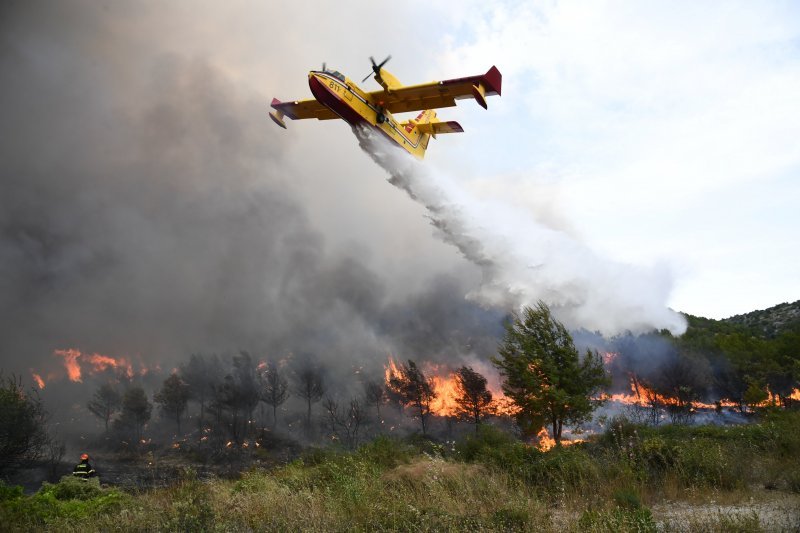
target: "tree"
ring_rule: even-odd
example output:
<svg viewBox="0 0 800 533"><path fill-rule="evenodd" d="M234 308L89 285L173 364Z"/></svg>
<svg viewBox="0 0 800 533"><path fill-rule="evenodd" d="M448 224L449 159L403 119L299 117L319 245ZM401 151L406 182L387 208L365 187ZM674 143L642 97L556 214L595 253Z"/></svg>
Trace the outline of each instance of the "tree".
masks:
<svg viewBox="0 0 800 533"><path fill-rule="evenodd" d="M294 379L294 393L298 396L306 401L307 407L306 427L310 430L311 424L311 408L312 404L318 402L322 397L325 391L322 371L310 361L305 361L295 370Z"/></svg>
<svg viewBox="0 0 800 533"><path fill-rule="evenodd" d="M358 441L358 434L359 430L366 421L367 417L364 407L358 399L351 399L347 408L340 408L337 400L331 397L326 397L323 404L331 429L331 433L338 438L340 434L339 429L343 432L347 445L350 449L354 448Z"/></svg>
<svg viewBox="0 0 800 533"><path fill-rule="evenodd" d="M277 363L273 361L268 361L266 369L262 375L263 385L261 395L261 400L266 404L272 407L273 415L273 421L272 425L274 429L277 424L277 408L284 403L289 396L288 381L283 375Z"/></svg>
<svg viewBox="0 0 800 533"><path fill-rule="evenodd" d="M674 352L660 366L657 373L653 374L647 381L647 386L652 389L666 400L666 409L673 423L687 423L695 411L693 404L703 398L707 389L712 381L710 368L706 359L687 355L680 352Z"/></svg>
<svg viewBox="0 0 800 533"><path fill-rule="evenodd" d="M177 431L180 435L181 429L181 417L185 411L190 394L188 385L176 374L171 374L163 383L162 389L154 395L154 402L160 404L162 413L167 416L174 417L177 427Z"/></svg>
<svg viewBox="0 0 800 533"><path fill-rule="evenodd" d="M40 458L50 442L46 430L47 414L36 392L32 389L27 391L23 387L21 381L14 377L4 378L0 372L0 473L4 472L9 469Z"/></svg>
<svg viewBox="0 0 800 533"><path fill-rule="evenodd" d="M381 418L380 408L386 398L386 391L383 383L376 381L370 380L364 383L364 388L365 400L370 404L375 406L378 419L380 420Z"/></svg>
<svg viewBox="0 0 800 533"><path fill-rule="evenodd" d="M122 401L122 397L115 387L108 383L106 383L96 390L92 398L87 405L88 410L97 417L104 421L106 433L108 430L110 421L113 416L119 409Z"/></svg>
<svg viewBox="0 0 800 533"><path fill-rule="evenodd" d="M579 423L587 419L599 404L591 398L609 383L600 355L590 350L581 358L571 336L564 326L552 316L546 304L539 301L535 308L525 307L521 315L515 314L513 320L506 325L506 332L499 348L499 355L491 359L504 377L503 390L518 408L517 421L526 436L536 434L545 422L549 424L556 444L560 446L563 424Z"/></svg>
<svg viewBox="0 0 800 533"><path fill-rule="evenodd" d="M753 412L758 407L763 404L769 399L769 395L762 381L755 380L750 383L744 395L743 400Z"/></svg>
<svg viewBox="0 0 800 533"><path fill-rule="evenodd" d="M253 424L253 413L261 398L261 383L259 374L257 369L256 362L248 352L242 351L239 355L233 357L233 373L234 381L238 390L238 399L240 403L240 407L246 415L245 435L247 431Z"/></svg>
<svg viewBox="0 0 800 533"><path fill-rule="evenodd" d="M115 426L124 431L130 431L138 444L141 439L144 426L150 419L153 405L149 402L145 392L140 386L130 387L125 393L122 402L121 415L115 422Z"/></svg>
<svg viewBox="0 0 800 533"><path fill-rule="evenodd" d="M200 408L200 412L198 420L198 426L201 431L205 413L206 403L214 397L216 388L220 385L223 374L222 366L217 356L206 357L202 355L192 354L188 363L181 367L180 373L183 380L188 386L191 400L192 399L199 403Z"/></svg>
<svg viewBox="0 0 800 533"><path fill-rule="evenodd" d="M491 393L487 388L487 379L479 373L473 370L471 367L463 366L455 373L455 383L457 394L455 401L457 405L456 416L475 424L476 433L478 430L478 426L491 408L493 398Z"/></svg>
<svg viewBox="0 0 800 533"><path fill-rule="evenodd" d="M248 434L253 424L253 412L261 398L261 381L254 361L249 353L242 351L239 355L232 357L232 368L230 373L226 375L221 384L216 388L213 406L217 411L217 419L221 422L222 409L229 414L228 425L231 436L235 442L240 443Z"/></svg>
<svg viewBox="0 0 800 533"><path fill-rule="evenodd" d="M426 421L431 412L431 402L437 397L432 385L413 360L408 360L408 362L399 366L396 374L391 376L388 384L393 394L400 399L404 406L412 406L420 420L423 433L426 436Z"/></svg>

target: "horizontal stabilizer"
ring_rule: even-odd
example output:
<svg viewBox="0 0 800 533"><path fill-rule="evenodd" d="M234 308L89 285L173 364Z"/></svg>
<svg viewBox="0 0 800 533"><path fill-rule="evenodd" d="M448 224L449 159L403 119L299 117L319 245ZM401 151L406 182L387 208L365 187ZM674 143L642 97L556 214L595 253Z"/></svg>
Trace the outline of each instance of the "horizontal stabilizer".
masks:
<svg viewBox="0 0 800 533"><path fill-rule="evenodd" d="M457 121L450 121L438 122L417 124L417 127L420 132L434 135L449 133L460 133L465 131Z"/></svg>

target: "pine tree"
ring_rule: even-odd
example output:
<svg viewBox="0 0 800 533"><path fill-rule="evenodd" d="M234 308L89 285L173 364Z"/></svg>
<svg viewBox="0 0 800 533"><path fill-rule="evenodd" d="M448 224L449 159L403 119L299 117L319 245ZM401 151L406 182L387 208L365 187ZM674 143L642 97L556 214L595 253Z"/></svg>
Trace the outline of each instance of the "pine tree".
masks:
<svg viewBox="0 0 800 533"><path fill-rule="evenodd" d="M455 373L455 382L458 395L455 399L457 405L456 414L460 419L468 421L475 424L476 433L480 423L490 411L493 399L492 394L487 388L487 379L479 373L475 371L470 367L463 366Z"/></svg>
<svg viewBox="0 0 800 533"><path fill-rule="evenodd" d="M437 397L432 385L413 360L408 360L408 362L400 365L398 369L398 373L390 378L389 387L405 406L411 406L419 417L421 424L423 435L427 435L427 419L431 413L431 402Z"/></svg>
<svg viewBox="0 0 800 533"><path fill-rule="evenodd" d="M506 326L506 333L499 349L499 355L491 359L504 377L503 390L518 408L517 421L524 433L528 435L536 434L544 424L549 424L555 444L560 445L564 424L579 423L587 419L600 403L592 399L609 381L599 354L588 350L582 359L571 336L562 323L554 318L546 304L540 301L535 308L525 307L520 315L515 314L513 321Z"/></svg>
<svg viewBox="0 0 800 533"><path fill-rule="evenodd" d="M110 421L114 414L119 410L122 400L120 393L112 385L107 383L102 385L94 394L92 398L87 405L88 410L97 417L104 421L106 433L108 430Z"/></svg>
<svg viewBox="0 0 800 533"><path fill-rule="evenodd" d="M262 375L263 383L261 399L264 403L272 407L273 415L273 422L272 427L275 428L277 424L277 409L286 401L289 396L288 382L282 373L277 363L273 361L268 361L266 370Z"/></svg>
<svg viewBox="0 0 800 533"><path fill-rule="evenodd" d="M186 409L190 394L188 385L176 374L171 374L164 382L161 390L154 395L154 402L160 404L162 413L170 417L174 417L177 427L178 435L181 431L181 418Z"/></svg>

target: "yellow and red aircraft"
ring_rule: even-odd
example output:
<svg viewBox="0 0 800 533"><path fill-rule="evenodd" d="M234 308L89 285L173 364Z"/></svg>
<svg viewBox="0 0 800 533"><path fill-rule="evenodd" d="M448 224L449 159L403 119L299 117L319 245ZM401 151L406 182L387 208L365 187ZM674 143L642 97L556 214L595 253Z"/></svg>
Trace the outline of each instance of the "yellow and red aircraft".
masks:
<svg viewBox="0 0 800 533"><path fill-rule="evenodd" d="M455 106L458 99L474 98L482 108L487 109L486 96L501 95L502 75L494 65L486 74L409 86L404 86L383 67L391 56L378 64L370 56L374 78L384 89L368 93L337 71L327 69L324 63L322 70L308 72L309 86L315 99L289 102L282 102L274 98L270 106L276 110L269 113L272 120L281 127L287 128L283 118L325 120L339 118L354 126L363 125L374 127L400 146L418 158L423 158L431 136L435 138L437 134L463 132L462 128L456 121L440 121L433 109ZM400 122L391 113L422 111L416 118Z"/></svg>

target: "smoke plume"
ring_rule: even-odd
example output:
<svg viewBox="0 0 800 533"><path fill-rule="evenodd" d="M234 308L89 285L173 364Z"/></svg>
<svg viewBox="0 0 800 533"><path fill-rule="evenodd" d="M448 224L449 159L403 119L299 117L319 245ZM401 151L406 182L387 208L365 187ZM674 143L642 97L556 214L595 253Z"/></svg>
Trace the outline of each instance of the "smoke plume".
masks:
<svg viewBox="0 0 800 533"><path fill-rule="evenodd" d="M486 305L504 308L517 308L543 300L553 307L559 318L572 328L583 328L611 335L627 331L640 332L664 328L680 335L687 327L681 315L667 308L666 303L671 285L668 272L661 268L647 269L615 262L598 256L589 247L566 234L539 223L522 211L509 206L473 197L444 172L417 161L391 146L390 142L368 129L356 127L354 131L362 147L390 176L389 181L426 207L432 224L440 230L441 238L458 249L463 256L482 270L483 278L481 286L470 293L470 297Z"/></svg>

